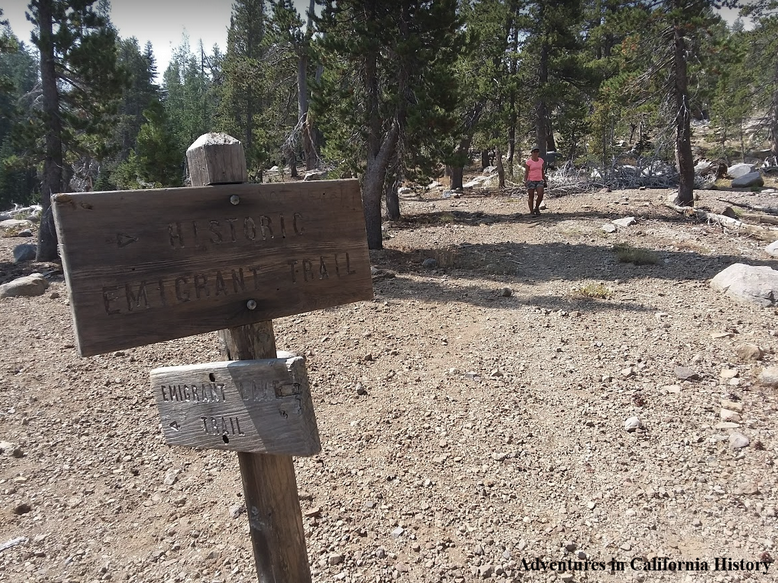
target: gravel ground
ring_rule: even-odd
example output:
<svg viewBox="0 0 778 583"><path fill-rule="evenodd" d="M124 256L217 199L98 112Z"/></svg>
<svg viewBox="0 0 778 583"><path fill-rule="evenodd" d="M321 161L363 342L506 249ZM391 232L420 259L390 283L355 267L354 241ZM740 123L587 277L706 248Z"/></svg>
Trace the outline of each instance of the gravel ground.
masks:
<svg viewBox="0 0 778 583"><path fill-rule="evenodd" d="M403 199L404 220L387 224L385 250L371 253L376 299L273 321L278 349L305 354L323 449L319 455L294 460L314 581L759 581L776 580L776 472L776 391L756 382L760 369L776 364L776 311L736 303L711 289L708 280L733 262L778 267L761 242L679 214L664 206L667 190L605 192L553 198L541 217L528 217L524 198L483 192L443 200L439 190ZM33 271L45 272L52 285L42 297L0 299L0 442L0 582L248 582L256 580L236 454L166 446L147 376L152 368L220 360L215 333L81 359L75 352L66 287L57 265L13 264L12 248L23 240L0 238L0 283ZM778 203L776 195L704 191L698 204L720 213L723 198L757 204ZM613 247L620 243L647 250L656 264L621 263ZM637 223L606 234L601 226L630 215Z"/></svg>

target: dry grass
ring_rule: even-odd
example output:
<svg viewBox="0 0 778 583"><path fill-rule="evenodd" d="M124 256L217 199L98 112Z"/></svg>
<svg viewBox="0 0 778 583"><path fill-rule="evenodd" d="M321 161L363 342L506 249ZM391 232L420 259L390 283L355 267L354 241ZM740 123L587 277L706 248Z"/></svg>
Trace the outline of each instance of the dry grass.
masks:
<svg viewBox="0 0 778 583"><path fill-rule="evenodd" d="M573 289L573 292L576 296L594 299L609 299L612 294L612 290L603 284L601 283L589 283Z"/></svg>
<svg viewBox="0 0 778 583"><path fill-rule="evenodd" d="M623 263L631 263L635 265L652 265L659 263L659 257L655 252L647 249L633 247L626 243L615 244L613 249L619 261Z"/></svg>

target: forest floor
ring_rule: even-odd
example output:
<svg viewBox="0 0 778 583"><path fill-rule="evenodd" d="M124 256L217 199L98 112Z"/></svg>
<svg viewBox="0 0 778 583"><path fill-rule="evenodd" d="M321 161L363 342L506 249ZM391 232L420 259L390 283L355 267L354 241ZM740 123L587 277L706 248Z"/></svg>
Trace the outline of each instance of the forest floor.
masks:
<svg viewBox="0 0 778 583"><path fill-rule="evenodd" d="M278 349L305 354L322 445L320 455L294 459L310 564L315 582L422 581L778 581L778 474L776 470L778 394L755 381L760 368L776 364L776 311L738 304L710 288L710 278L734 262L778 267L759 241L680 214L664 206L668 190L598 192L555 198L552 187L542 216L529 217L524 196L471 191L458 198L442 198L440 189L402 199L404 219L386 225L385 250L373 252L375 299L273 321ZM33 271L47 272L52 285L42 297L0 299L0 442L6 442L0 467L0 582L28 582L248 583L256 580L236 454L166 446L149 382L151 368L220 360L216 332L82 359L76 354L66 287L57 265L13 264L12 249L24 239L0 237L0 283ZM700 190L698 206L720 213L724 199L755 204L778 204L778 194ZM640 265L618 261L619 243L643 250L657 263ZM632 215L637 223L606 234L602 225ZM737 430L751 441L747 448L733 449L729 435ZM740 415L722 426L722 399ZM643 427L628 433L624 422L636 416ZM432 257L438 267L422 267Z"/></svg>

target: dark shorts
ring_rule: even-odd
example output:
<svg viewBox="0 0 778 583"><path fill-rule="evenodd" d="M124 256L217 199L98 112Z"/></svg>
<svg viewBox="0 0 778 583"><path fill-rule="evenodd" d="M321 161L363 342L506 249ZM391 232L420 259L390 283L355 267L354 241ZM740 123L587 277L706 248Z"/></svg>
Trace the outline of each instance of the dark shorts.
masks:
<svg viewBox="0 0 778 583"><path fill-rule="evenodd" d="M527 181L526 185L528 189L544 188L544 181L540 180L542 181Z"/></svg>

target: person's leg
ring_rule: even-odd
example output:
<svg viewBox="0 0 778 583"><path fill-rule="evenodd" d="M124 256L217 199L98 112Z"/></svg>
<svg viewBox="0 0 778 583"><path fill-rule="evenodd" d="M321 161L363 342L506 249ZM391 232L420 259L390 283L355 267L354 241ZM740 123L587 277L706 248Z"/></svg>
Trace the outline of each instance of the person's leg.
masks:
<svg viewBox="0 0 778 583"><path fill-rule="evenodd" d="M534 214L533 213L534 208L533 203L534 205L535 188L528 188L528 203L530 214Z"/></svg>
<svg viewBox="0 0 778 583"><path fill-rule="evenodd" d="M544 191L544 186L538 186L536 190L537 196L535 203L535 209L534 207L535 214L540 214L540 205L543 199Z"/></svg>

